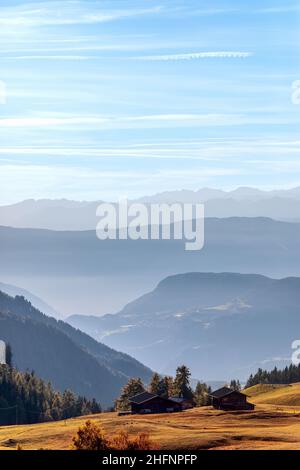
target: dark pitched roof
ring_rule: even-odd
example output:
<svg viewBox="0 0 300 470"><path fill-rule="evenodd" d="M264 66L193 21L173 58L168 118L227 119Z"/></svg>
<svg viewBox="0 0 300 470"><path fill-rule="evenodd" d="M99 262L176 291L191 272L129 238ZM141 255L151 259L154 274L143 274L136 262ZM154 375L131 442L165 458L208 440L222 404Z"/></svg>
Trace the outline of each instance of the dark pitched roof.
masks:
<svg viewBox="0 0 300 470"><path fill-rule="evenodd" d="M135 403L136 404L140 404L148 401L158 396L156 395L146 391L129 398L129 402Z"/></svg>
<svg viewBox="0 0 300 470"><path fill-rule="evenodd" d="M221 398L225 396L235 392L238 393L243 394L243 393L236 391L227 387L223 387L211 393L211 396L215 398Z"/></svg>

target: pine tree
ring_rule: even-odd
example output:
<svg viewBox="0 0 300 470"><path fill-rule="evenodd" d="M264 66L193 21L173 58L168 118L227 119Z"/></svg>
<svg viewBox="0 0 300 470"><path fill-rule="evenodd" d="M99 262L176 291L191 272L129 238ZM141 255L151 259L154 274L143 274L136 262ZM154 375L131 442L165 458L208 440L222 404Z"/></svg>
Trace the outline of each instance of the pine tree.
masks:
<svg viewBox="0 0 300 470"><path fill-rule="evenodd" d="M206 406L210 404L211 400L210 396L211 390L205 383L202 383L198 381L198 382L195 389L194 395L194 399L197 406Z"/></svg>
<svg viewBox="0 0 300 470"><path fill-rule="evenodd" d="M166 398L170 397L175 396L174 391L174 381L173 377L169 376L164 376L160 384L160 396Z"/></svg>
<svg viewBox="0 0 300 470"><path fill-rule="evenodd" d="M191 374L189 369L187 366L183 365L179 367L178 367L176 371L176 375L174 383L174 395L180 398L193 399L193 392L190 386L190 378Z"/></svg>
<svg viewBox="0 0 300 470"><path fill-rule="evenodd" d="M149 387L149 392L158 395L160 395L161 387L161 382L162 380L159 374L158 373L154 373L151 379L151 381Z"/></svg>
<svg viewBox="0 0 300 470"><path fill-rule="evenodd" d="M167 398L173 395L173 378L168 376L162 377L158 374L154 373L151 380L149 387L149 392L162 397Z"/></svg>
<svg viewBox="0 0 300 470"><path fill-rule="evenodd" d="M229 388L230 387L232 390L239 391L241 390L241 385L239 381L240 380L231 380Z"/></svg>
<svg viewBox="0 0 300 470"><path fill-rule="evenodd" d="M255 375L251 374L246 384L246 388L259 384L288 384L298 382L300 381L300 365L295 365L291 364L288 368L287 366L282 370L280 370L276 367L270 371L263 370L259 368Z"/></svg>
<svg viewBox="0 0 300 470"><path fill-rule="evenodd" d="M128 382L123 388L120 397L116 400L115 407L118 411L125 411L129 410L130 406L129 402L129 398L134 396L145 391L145 388L141 378L133 378L128 381Z"/></svg>
<svg viewBox="0 0 300 470"><path fill-rule="evenodd" d="M7 365L0 365L0 425L21 424L26 424L63 419L101 411L100 405L94 400L91 402L83 397L78 397L68 390L62 395L58 392L54 391L50 383L46 383L35 375L34 372L28 372L22 373Z"/></svg>
<svg viewBox="0 0 300 470"><path fill-rule="evenodd" d="M12 357L13 357L12 353L12 349L10 344L8 344L10 343L6 344L6 364L10 367L14 366L13 365Z"/></svg>
<svg viewBox="0 0 300 470"><path fill-rule="evenodd" d="M99 403L94 399L93 399L90 405L90 410L92 414L97 414L102 412L101 407Z"/></svg>

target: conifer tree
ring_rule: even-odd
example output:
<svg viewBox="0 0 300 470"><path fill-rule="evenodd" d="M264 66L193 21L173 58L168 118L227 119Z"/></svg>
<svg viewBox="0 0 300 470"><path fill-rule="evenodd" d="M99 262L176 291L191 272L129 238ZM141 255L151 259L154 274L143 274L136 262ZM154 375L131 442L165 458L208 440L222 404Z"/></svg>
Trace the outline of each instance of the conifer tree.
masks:
<svg viewBox="0 0 300 470"><path fill-rule="evenodd" d="M163 390L162 396L166 398L169 397L175 396L174 387L174 380L172 376L165 376L163 379Z"/></svg>
<svg viewBox="0 0 300 470"><path fill-rule="evenodd" d="M211 400L210 398L211 388L209 387L204 383L202 383L198 381L198 382L195 389L194 395L194 399L197 406L205 406L209 405Z"/></svg>
<svg viewBox="0 0 300 470"><path fill-rule="evenodd" d="M151 380L149 387L149 392L158 395L162 397L167 398L173 395L173 378L168 376L162 377L157 373L154 373Z"/></svg>
<svg viewBox="0 0 300 470"><path fill-rule="evenodd" d="M12 349L10 344L8 344L10 343L6 344L6 364L10 367L14 366L13 365L12 354Z"/></svg>
<svg viewBox="0 0 300 470"><path fill-rule="evenodd" d="M193 392L190 385L190 378L191 374L189 369L187 366L183 365L179 367L178 367L176 371L176 375L174 383L174 395L180 398L193 399Z"/></svg>
<svg viewBox="0 0 300 470"><path fill-rule="evenodd" d="M231 380L229 388L230 387L232 390L239 391L241 390L241 385L239 381L240 380Z"/></svg>
<svg viewBox="0 0 300 470"><path fill-rule="evenodd" d="M161 387L161 382L162 380L159 374L158 373L154 373L151 379L151 381L149 387L149 392L158 395L160 395Z"/></svg>
<svg viewBox="0 0 300 470"><path fill-rule="evenodd" d="M251 374L246 384L246 388L259 384L288 384L298 382L300 381L300 365L295 365L291 364L290 366L286 366L284 369L280 370L276 367L270 371L263 370L260 368L255 374Z"/></svg>
<svg viewBox="0 0 300 470"><path fill-rule="evenodd" d="M83 397L78 397L68 390L64 394L54 391L50 383L46 383L35 375L34 372L21 372L5 364L0 366L0 425L21 424L28 424L46 421L59 420L86 414L97 413L101 411L101 407L95 400L91 401Z"/></svg>
<svg viewBox="0 0 300 470"><path fill-rule="evenodd" d="M128 382L123 388L120 397L116 400L115 407L118 411L125 411L129 410L130 406L129 402L129 398L134 396L145 391L145 388L141 378L133 378L128 381Z"/></svg>

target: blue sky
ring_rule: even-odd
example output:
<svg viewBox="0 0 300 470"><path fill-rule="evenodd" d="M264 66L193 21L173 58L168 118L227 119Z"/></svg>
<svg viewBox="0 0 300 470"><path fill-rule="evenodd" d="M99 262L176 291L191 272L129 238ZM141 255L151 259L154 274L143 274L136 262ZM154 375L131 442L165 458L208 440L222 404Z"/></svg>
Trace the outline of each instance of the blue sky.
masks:
<svg viewBox="0 0 300 470"><path fill-rule="evenodd" d="M299 40L300 1L253 0L249 2L241 1L162 0L46 1L33 2L0 0L0 52L1 56L0 121L0 205L30 198L68 198L81 200L131 198L164 190L195 189L206 186L228 189L248 185L267 189L300 186L300 106L292 103L292 82L300 79Z"/></svg>

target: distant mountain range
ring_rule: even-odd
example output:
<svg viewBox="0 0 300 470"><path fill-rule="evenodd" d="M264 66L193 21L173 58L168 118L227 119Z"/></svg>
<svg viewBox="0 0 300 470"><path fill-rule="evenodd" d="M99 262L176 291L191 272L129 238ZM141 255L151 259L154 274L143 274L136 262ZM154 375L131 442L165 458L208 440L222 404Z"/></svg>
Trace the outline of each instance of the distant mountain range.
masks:
<svg viewBox="0 0 300 470"><path fill-rule="evenodd" d="M142 377L145 382L149 382L151 371L136 360L125 354L116 351L100 343L66 323L54 319L43 314L22 297L11 297L0 291L0 339L11 344L13 355L13 362L21 371L33 370L43 379L51 382L55 389L61 390L70 389L79 395L83 395L89 398L96 398L105 407L112 405L115 398L119 396L122 387L130 377Z"/></svg>
<svg viewBox="0 0 300 470"><path fill-rule="evenodd" d="M291 221L300 221L300 187L287 190L264 191L253 188L242 187L228 192L216 189L204 188L197 191L185 190L161 193L153 196L144 197L132 202L141 202L146 204L155 203L205 203L205 212L207 217L269 217L276 220ZM86 202L88 201L52 200L27 200L10 206L0 206L0 225L22 228L38 228L54 230L91 230L96 228L96 208L102 201Z"/></svg>
<svg viewBox="0 0 300 470"><path fill-rule="evenodd" d="M238 378L243 381L259 367L270 368L277 366L282 367L290 363L292 352L291 345L294 340L300 338L300 278L286 278L278 280L258 275L247 275L228 273L187 273L166 278L151 292L128 304L119 314L100 317L75 315L69 318L68 322L108 345L131 354L150 367L164 373L172 373L177 365L183 363L191 367L193 376L206 380L227 380L231 378Z"/></svg>
<svg viewBox="0 0 300 470"><path fill-rule="evenodd" d="M208 188L202 188L196 191L188 190L182 190L163 192L150 196L146 196L139 199L139 202L155 202L159 203L164 202L168 203L177 202L189 203L201 202L205 202L213 200L230 200L243 202L244 201L256 201L278 199L294 199L300 201L300 187L284 190L274 190L266 191L250 187L240 187L231 191L226 191L218 189Z"/></svg>
<svg viewBox="0 0 300 470"><path fill-rule="evenodd" d="M154 287L161 279L177 273L194 271L255 273L277 278L291 276L300 276L300 224L281 222L263 218L232 218L228 219L207 219L205 225L205 245L202 251L189 252L184 250L184 240L115 240L98 241L94 231L78 232L60 232L32 229L20 229L0 227L0 278L2 282L22 286L28 291L36 293L64 316L74 314L101 314L117 312L128 302Z"/></svg>

